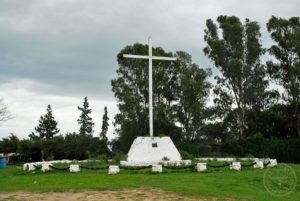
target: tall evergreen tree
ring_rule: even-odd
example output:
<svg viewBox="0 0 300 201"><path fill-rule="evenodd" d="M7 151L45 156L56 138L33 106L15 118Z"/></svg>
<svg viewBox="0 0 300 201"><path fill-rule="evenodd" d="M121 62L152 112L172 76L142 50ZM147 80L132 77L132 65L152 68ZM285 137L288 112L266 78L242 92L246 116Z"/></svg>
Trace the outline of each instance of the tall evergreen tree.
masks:
<svg viewBox="0 0 300 201"><path fill-rule="evenodd" d="M178 98L178 102L176 105L176 107L178 122L182 125L183 137L184 140L190 142L194 141L197 139L201 138L201 130L205 124L205 120L209 117L205 105L208 98L211 85L207 80L208 76L211 74L210 69L206 70L200 68L197 64L192 62L192 57L188 53L180 51L181 52L176 52L177 61L175 63L178 67L180 74L179 79Z"/></svg>
<svg viewBox="0 0 300 201"><path fill-rule="evenodd" d="M268 31L271 33L271 37L276 43L270 47L269 52L272 55L276 58L277 62L269 61L267 62L268 72L271 78L274 80L285 89L285 93L283 96L284 100L291 105L291 114L295 127L298 123L298 135L300 136L300 72L300 17L293 17L289 19L278 18L273 15L267 24Z"/></svg>
<svg viewBox="0 0 300 201"><path fill-rule="evenodd" d="M104 114L102 120L103 118L102 123L102 129L100 135L100 140L102 140L106 142L108 141L107 134L109 123L108 124L109 119L106 105L104 108Z"/></svg>
<svg viewBox="0 0 300 201"><path fill-rule="evenodd" d="M244 25L236 16L220 16L217 18L218 26L209 18L206 23L207 27L204 38L207 43L207 47L204 48L204 53L213 61L215 65L222 73L222 77L216 75L217 82L217 86L214 91L219 99L215 99L215 103L219 104L226 110L231 110L232 103L237 106L237 121L240 139L244 137L244 131L246 128L246 108L261 107L261 104L266 97L265 92L269 82L265 79L265 70L264 66L260 64L260 57L264 52L260 40L260 28L257 22L246 19ZM229 106L225 107L223 103L227 103Z"/></svg>
<svg viewBox="0 0 300 201"><path fill-rule="evenodd" d="M52 111L52 110L50 105L47 106L47 111L45 115L40 117L39 124L36 128L35 126L35 131L38 133L40 138L44 138L48 139L51 138L58 133L59 133L60 130L57 127L57 120L56 122L53 116Z"/></svg>
<svg viewBox="0 0 300 201"><path fill-rule="evenodd" d="M94 122L93 122L91 117L88 115L90 115L92 111L89 107L89 103L87 97L84 98L83 107L79 107L78 105L78 110L80 110L82 112L79 119L77 120L79 125L80 125L79 134L84 135L92 135L93 131Z"/></svg>

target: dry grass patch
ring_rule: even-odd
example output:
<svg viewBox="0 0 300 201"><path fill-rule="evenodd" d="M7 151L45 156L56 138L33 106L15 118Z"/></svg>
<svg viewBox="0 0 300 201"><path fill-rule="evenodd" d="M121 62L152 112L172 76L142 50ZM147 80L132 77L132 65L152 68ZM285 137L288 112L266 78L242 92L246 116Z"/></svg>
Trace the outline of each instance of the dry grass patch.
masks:
<svg viewBox="0 0 300 201"><path fill-rule="evenodd" d="M74 192L70 191L66 192L57 192L37 193L18 191L20 192L2 193L0 195L0 200L7 201L63 201L61 200L68 201L120 201L118 200L127 201L180 201L222 201L235 201L232 199L202 198L188 197L178 194L171 192L161 190L157 189L127 189L119 191L88 191Z"/></svg>

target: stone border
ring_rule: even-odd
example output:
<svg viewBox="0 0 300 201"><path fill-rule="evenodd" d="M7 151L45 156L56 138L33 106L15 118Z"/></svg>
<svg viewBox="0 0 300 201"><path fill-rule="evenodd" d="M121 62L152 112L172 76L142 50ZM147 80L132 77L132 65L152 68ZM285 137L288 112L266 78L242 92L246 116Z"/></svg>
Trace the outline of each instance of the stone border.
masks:
<svg viewBox="0 0 300 201"><path fill-rule="evenodd" d="M277 159L269 159L247 158L242 158L242 160L254 160L254 163L249 165L241 164L241 162L237 162L233 160L235 158L196 158L199 160L209 160L214 159L218 161L223 161L230 162L225 165L217 166L213 166L206 163L200 163L192 164L191 160L171 161L149 162L120 161L120 166L116 165L110 165L104 168L108 170L108 174L116 174L120 172L120 169L130 169L137 170L141 168L144 169L144 167L152 169L152 172L162 172L164 168L169 169L177 169L194 168L197 172L201 172L206 171L208 167L211 168L217 168L228 167L232 170L240 170L244 167L250 167L262 169L266 166L267 167L273 167L277 165ZM49 171L53 169L62 170L68 170L71 172L79 172L81 168L95 170L101 170L98 168L90 168L82 166L78 164L70 164L71 163L77 163L88 162L88 160L77 161L73 160L74 161L68 160L57 160L55 161L45 161L41 162L25 163L23 166L23 170L33 171L40 168L44 172ZM53 166L56 163L66 163L71 165L67 168L60 169Z"/></svg>

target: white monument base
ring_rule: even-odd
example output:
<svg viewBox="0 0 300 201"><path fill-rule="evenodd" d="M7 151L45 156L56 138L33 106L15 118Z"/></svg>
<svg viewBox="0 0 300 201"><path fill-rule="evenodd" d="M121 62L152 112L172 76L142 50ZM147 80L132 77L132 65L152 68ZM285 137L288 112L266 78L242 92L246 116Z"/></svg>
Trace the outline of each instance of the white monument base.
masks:
<svg viewBox="0 0 300 201"><path fill-rule="evenodd" d="M168 165L187 165L191 164L191 160L182 160L180 154L172 141L170 137L137 137L134 141L128 153L127 161L120 161L121 165L126 166L144 166L161 164Z"/></svg>

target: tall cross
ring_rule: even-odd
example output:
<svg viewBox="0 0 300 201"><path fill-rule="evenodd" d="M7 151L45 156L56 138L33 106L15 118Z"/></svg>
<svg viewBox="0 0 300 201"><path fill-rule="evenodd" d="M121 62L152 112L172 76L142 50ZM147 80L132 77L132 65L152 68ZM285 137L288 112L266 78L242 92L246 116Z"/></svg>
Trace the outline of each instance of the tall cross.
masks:
<svg viewBox="0 0 300 201"><path fill-rule="evenodd" d="M141 55L137 55L123 54L124 59L125 58L144 59L148 59L149 61L149 122L150 136L153 137L153 105L152 100L153 102L152 81L152 60L160 60L175 61L176 59L177 58L169 57L165 57L153 56L152 53L152 40L150 36L148 39L148 56Z"/></svg>

